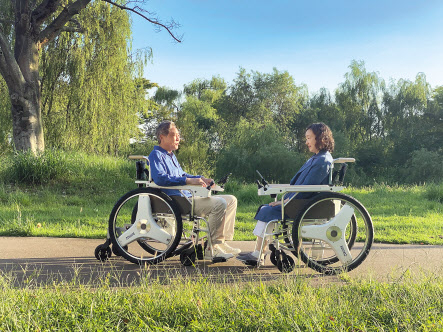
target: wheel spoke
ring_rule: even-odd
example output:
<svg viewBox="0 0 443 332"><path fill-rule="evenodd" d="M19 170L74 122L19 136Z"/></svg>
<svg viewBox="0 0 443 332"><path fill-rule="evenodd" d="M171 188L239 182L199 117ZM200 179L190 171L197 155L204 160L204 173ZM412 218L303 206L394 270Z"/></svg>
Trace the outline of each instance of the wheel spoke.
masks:
<svg viewBox="0 0 443 332"><path fill-rule="evenodd" d="M346 241L344 237L343 238L335 242L330 242L329 245L331 246L339 260L344 264L346 264L352 261L352 256L350 252Z"/></svg>

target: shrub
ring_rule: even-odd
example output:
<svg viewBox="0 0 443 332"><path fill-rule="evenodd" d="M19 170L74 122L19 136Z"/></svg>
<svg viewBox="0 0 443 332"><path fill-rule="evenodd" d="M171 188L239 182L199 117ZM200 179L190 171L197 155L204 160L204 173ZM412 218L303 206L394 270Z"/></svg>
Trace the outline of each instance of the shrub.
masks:
<svg viewBox="0 0 443 332"><path fill-rule="evenodd" d="M422 148L413 152L407 164L407 167L405 171L405 176L408 181L414 183L437 182L441 181L443 177L443 153L436 151L430 151L426 149Z"/></svg>
<svg viewBox="0 0 443 332"><path fill-rule="evenodd" d="M55 179L63 177L69 170L65 153L58 150L48 149L45 152L34 155L31 151L21 152L16 152L10 159L9 164L4 171L4 179L10 182L14 182L26 184L43 184Z"/></svg>
<svg viewBox="0 0 443 332"><path fill-rule="evenodd" d="M426 186L425 193L425 197L430 200L439 201L437 202L443 203L443 183L439 183L441 184L431 184Z"/></svg>
<svg viewBox="0 0 443 332"><path fill-rule="evenodd" d="M260 128L250 124L240 123L236 129L237 135L225 149L221 150L218 157L216 171L218 176L222 176L228 172L232 172L232 176L241 181L253 182L260 177L256 173L257 169L268 181L277 182L288 183L290 180L307 159L305 155L288 149L275 126L271 125L266 125Z"/></svg>

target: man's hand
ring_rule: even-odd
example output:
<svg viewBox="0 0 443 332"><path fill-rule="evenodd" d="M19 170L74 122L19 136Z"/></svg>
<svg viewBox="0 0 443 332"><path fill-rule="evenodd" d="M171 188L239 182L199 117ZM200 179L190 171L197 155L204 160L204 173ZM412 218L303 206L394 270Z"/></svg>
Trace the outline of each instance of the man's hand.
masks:
<svg viewBox="0 0 443 332"><path fill-rule="evenodd" d="M191 185L199 185L203 187L205 187L208 185L201 179L203 178L186 178L186 184Z"/></svg>
<svg viewBox="0 0 443 332"><path fill-rule="evenodd" d="M209 179L202 176L201 178L206 184L206 186L210 186L209 185L213 186L215 185L215 181L213 179Z"/></svg>

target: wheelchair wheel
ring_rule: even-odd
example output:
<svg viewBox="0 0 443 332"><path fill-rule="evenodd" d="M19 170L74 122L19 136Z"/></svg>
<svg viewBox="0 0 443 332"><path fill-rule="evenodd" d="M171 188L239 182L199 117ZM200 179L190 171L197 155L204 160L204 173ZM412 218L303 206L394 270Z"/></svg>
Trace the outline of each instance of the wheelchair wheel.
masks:
<svg viewBox="0 0 443 332"><path fill-rule="evenodd" d="M353 270L362 263L369 253L373 240L373 227L370 215L360 202L350 196L339 193L321 193L308 202L297 216L293 224L292 235L293 245L296 250L294 254L298 257L309 267L321 273L330 275ZM328 205L328 212L315 212L323 210Z"/></svg>
<svg viewBox="0 0 443 332"><path fill-rule="evenodd" d="M111 213L109 220L109 234L114 248L126 259L134 263L139 264L145 263L150 264L156 264L167 258L176 248L180 240L182 232L182 221L181 216L177 207L170 197L160 191L149 188L137 188L122 196L115 205ZM137 209L134 217L134 205ZM150 251L145 249L150 247ZM155 210L153 207L155 202ZM158 213L155 211L162 211Z"/></svg>

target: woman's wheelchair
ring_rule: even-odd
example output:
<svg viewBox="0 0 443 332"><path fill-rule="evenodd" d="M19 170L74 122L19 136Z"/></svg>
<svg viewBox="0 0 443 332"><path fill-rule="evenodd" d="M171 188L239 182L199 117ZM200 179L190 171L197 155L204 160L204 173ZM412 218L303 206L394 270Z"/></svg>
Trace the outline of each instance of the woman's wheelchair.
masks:
<svg viewBox="0 0 443 332"><path fill-rule="evenodd" d="M148 158L144 156L129 156L130 159L136 160L136 183L138 188L128 192L119 199L112 210L109 219L107 241L95 248L95 257L102 261L107 260L112 254L123 257L129 261L138 264L156 264L172 256L180 255L180 261L184 266L192 265L197 259L203 259L207 243L212 250L209 226L204 217L194 216L194 197L210 197L212 191L223 191L222 185L227 181L228 175L216 186L210 187L191 186L163 187L156 185L150 177L149 165L146 169L144 159L149 164ZM186 190L191 193L191 197L169 196L162 192L161 189L177 189L184 194ZM226 260L217 257L212 259L214 263ZM191 222L183 225L183 221Z"/></svg>
<svg viewBox="0 0 443 332"><path fill-rule="evenodd" d="M344 189L342 185L347 166L345 162L355 162L354 158L339 158L334 160L329 177L329 184L323 185L302 185L268 184L260 174L261 181L257 180L258 186L258 195L270 195L276 199L281 193L282 205L282 220L270 221L266 227L263 236L267 241L263 241L260 250L260 258L262 256L266 243L271 242L269 246L271 253L270 260L282 272L291 272L295 266L294 260L285 251L289 251L304 262L307 266L321 273L330 275L352 270L361 264L367 256L373 243L373 224L369 214L362 204L352 197L338 192ZM295 199L294 197L284 204L285 194L295 192L313 192L313 197L309 199ZM334 164L342 164L341 170L333 172ZM246 264L260 266L260 261L247 261Z"/></svg>

